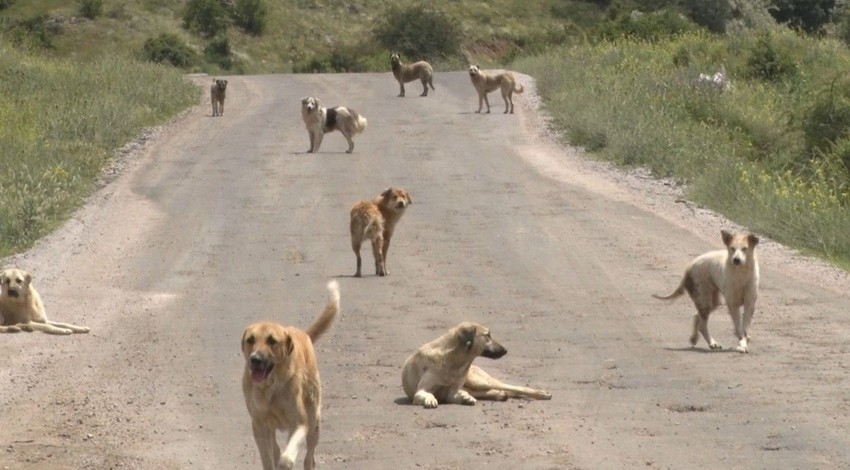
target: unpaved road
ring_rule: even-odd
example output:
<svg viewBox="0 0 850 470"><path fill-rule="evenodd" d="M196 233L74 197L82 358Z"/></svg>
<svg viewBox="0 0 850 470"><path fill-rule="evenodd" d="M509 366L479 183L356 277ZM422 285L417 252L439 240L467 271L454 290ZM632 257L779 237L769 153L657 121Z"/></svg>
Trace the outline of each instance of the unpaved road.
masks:
<svg viewBox="0 0 850 470"><path fill-rule="evenodd" d="M396 82L387 74L230 77L225 117L211 119L208 101L158 135L66 225L29 252L8 260L33 272L51 318L92 326L92 334L57 337L38 334L3 335L0 345L0 469L256 469L260 467L241 393L240 333L248 322L269 319L306 327L324 306L327 279L340 278L343 314L317 347L324 387L324 423L317 458L321 469L517 469L850 468L850 302L847 277L766 240L760 248L763 278L749 355L687 347L693 307L686 298L668 305L649 296L671 290L691 257L719 245L720 218L676 201L676 189L590 163L546 137L529 93L517 97L517 115L505 116L496 94L492 115L475 115L476 97L464 73L438 74L434 95L419 99L417 85L409 84L407 99L396 98ZM483 322L510 352L499 361L479 360L494 376L552 391L552 401L514 401L424 410L406 403L400 385L400 365L414 349L464 319ZM415 202L398 227L388 259L389 277L350 278L355 268L347 231L347 211L356 200L370 197L391 184L409 189ZM308 141L299 114L299 99L306 95L320 96L326 105L345 104L365 114L370 124L350 156L339 133L326 136L320 155L304 154ZM722 311L711 318L713 335L726 346L734 345L729 319Z"/></svg>

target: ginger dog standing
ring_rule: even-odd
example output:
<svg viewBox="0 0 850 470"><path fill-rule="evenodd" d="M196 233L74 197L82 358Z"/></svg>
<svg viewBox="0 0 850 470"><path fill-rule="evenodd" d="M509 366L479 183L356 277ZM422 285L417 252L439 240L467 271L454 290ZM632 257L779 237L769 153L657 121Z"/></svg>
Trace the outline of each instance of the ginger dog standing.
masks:
<svg viewBox="0 0 850 470"><path fill-rule="evenodd" d="M362 259L360 253L361 246L364 239L371 240L376 272L377 276L385 276L389 274L386 268L387 251L396 225L412 201L408 192L399 188L388 188L373 200L359 202L350 210L350 228L352 248L356 256L356 270L355 277L361 277L361 271Z"/></svg>
<svg viewBox="0 0 850 470"><path fill-rule="evenodd" d="M525 90L521 85L517 86L515 78L511 72L505 72L494 74L489 74L483 71L476 65L470 65L468 71L472 83L478 94L479 102L479 107L476 113L480 113L482 108L482 104L486 103L487 107L487 113L490 113L490 106L488 98L488 94L498 89L502 90L500 91L506 107L504 113L514 113L514 107L512 99L513 93L521 93Z"/></svg>
<svg viewBox="0 0 850 470"><path fill-rule="evenodd" d="M391 70L400 87L399 97L405 97L404 83L419 79L423 87L423 92L419 95L424 97L428 95L428 85L434 90L433 81L433 68L427 61L420 61L410 64L406 64L402 62L398 53L391 54Z"/></svg>
<svg viewBox="0 0 850 470"><path fill-rule="evenodd" d="M694 317L692 334L690 340L691 346L696 345L700 332L711 349L722 349L721 345L712 338L708 330L708 320L711 313L721 304L720 295L724 298L738 338L737 351L744 353L748 353L749 327L754 315L759 283L759 266L755 251L760 238L750 233L733 234L725 230L721 230L722 239L727 249L708 252L694 259L687 268L679 285L673 292L666 296L653 295L653 297L664 300L677 298L687 292L693 301L697 311ZM740 312L743 306L743 318Z"/></svg>

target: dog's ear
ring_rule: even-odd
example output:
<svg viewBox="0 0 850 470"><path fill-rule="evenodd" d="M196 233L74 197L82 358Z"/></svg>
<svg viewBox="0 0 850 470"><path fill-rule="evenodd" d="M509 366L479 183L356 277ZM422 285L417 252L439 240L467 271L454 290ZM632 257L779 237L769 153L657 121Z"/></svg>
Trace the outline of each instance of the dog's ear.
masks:
<svg viewBox="0 0 850 470"><path fill-rule="evenodd" d="M284 346L287 353L287 355L291 355L294 348L294 344L292 338L288 333L284 341Z"/></svg>
<svg viewBox="0 0 850 470"><path fill-rule="evenodd" d="M24 282L25 286L29 286L31 283L33 279L33 277L29 272L25 272L24 278Z"/></svg>
<svg viewBox="0 0 850 470"><path fill-rule="evenodd" d="M466 351L469 351L472 347L475 338L476 332L476 328L473 326L464 326L458 331L458 335L460 342L463 346Z"/></svg>
<svg viewBox="0 0 850 470"><path fill-rule="evenodd" d="M390 187L386 189L381 193L380 192L380 197L385 198L391 197L390 196L394 188Z"/></svg>
<svg viewBox="0 0 850 470"><path fill-rule="evenodd" d="M409 193L405 193L405 194L407 201L408 205L412 204L412 198Z"/></svg>
<svg viewBox="0 0 850 470"><path fill-rule="evenodd" d="M760 240L759 237L753 234L749 234L748 237L748 242L750 246L754 247L758 244Z"/></svg>
<svg viewBox="0 0 850 470"><path fill-rule="evenodd" d="M722 228L721 232L722 238L724 245L728 247L732 241L733 237L732 233Z"/></svg>

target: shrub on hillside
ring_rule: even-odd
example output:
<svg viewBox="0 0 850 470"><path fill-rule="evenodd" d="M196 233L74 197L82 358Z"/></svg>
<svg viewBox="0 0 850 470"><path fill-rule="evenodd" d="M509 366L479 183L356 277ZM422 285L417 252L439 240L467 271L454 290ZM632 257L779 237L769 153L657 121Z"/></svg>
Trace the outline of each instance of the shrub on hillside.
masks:
<svg viewBox="0 0 850 470"><path fill-rule="evenodd" d="M177 67L186 68L194 63L195 53L184 41L174 34L163 33L155 38L150 38L146 40L143 46L143 51L146 58L151 61L158 63L169 63Z"/></svg>
<svg viewBox="0 0 850 470"><path fill-rule="evenodd" d="M695 31L698 27L686 17L672 10L665 9L656 12L646 13L635 11L621 16L614 20L602 23L598 27L596 37L601 39L612 40L622 37L627 37L656 42L662 39Z"/></svg>
<svg viewBox="0 0 850 470"><path fill-rule="evenodd" d="M238 0L233 4L232 15L235 24L247 33L257 36L262 34L267 24L267 10L263 0Z"/></svg>
<svg viewBox="0 0 850 470"><path fill-rule="evenodd" d="M454 55L459 51L460 43L460 27L457 22L441 12L417 5L409 7L391 7L383 15L373 33L378 42L387 49L397 51L410 60L429 59Z"/></svg>
<svg viewBox="0 0 850 470"><path fill-rule="evenodd" d="M850 79L842 79L833 83L819 94L812 104L805 110L801 120L807 146L812 153L825 152L834 144L850 136Z"/></svg>
<svg viewBox="0 0 850 470"><path fill-rule="evenodd" d="M183 23L185 28L204 37L213 37L225 33L227 29L228 25L227 11L219 0L189 0L186 6L183 16Z"/></svg>
<svg viewBox="0 0 850 470"><path fill-rule="evenodd" d="M726 22L731 18L732 8L728 0L692 0L687 11L691 19L697 24L705 27L710 31L716 33L726 33Z"/></svg>
<svg viewBox="0 0 850 470"><path fill-rule="evenodd" d="M753 78L761 79L771 81L778 81L795 76L797 73L797 65L791 52L780 44L770 35L761 35L750 48L749 55L747 61L748 75Z"/></svg>
<svg viewBox="0 0 850 470"><path fill-rule="evenodd" d="M79 15L89 19L94 19L102 15L103 11L103 0L77 0L79 8Z"/></svg>
<svg viewBox="0 0 850 470"><path fill-rule="evenodd" d="M825 25L831 21L833 12L838 2L834 0L773 0L772 7L768 10L778 23L787 24L793 28L800 29L808 33L819 33Z"/></svg>
<svg viewBox="0 0 850 470"><path fill-rule="evenodd" d="M14 4L15 0L0 0L0 10L7 8L13 4Z"/></svg>
<svg viewBox="0 0 850 470"><path fill-rule="evenodd" d="M39 50L52 49L55 47L53 39L54 34L47 28L48 18L45 14L25 20L15 22L10 29L10 36L12 44L18 47L33 50Z"/></svg>
<svg viewBox="0 0 850 470"><path fill-rule="evenodd" d="M233 67L233 60L231 54L231 50L228 38L225 36L217 36L210 41L206 46L204 50L204 55L207 60L218 65L227 71Z"/></svg>

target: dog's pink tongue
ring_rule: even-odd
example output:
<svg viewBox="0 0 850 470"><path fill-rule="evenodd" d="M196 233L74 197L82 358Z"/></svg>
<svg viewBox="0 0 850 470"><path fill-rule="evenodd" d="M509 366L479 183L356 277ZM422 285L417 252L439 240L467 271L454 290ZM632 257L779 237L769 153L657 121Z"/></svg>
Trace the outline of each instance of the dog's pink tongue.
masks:
<svg viewBox="0 0 850 470"><path fill-rule="evenodd" d="M258 384L262 382L266 379L266 371L261 369L252 369L251 373L252 379L255 384Z"/></svg>

